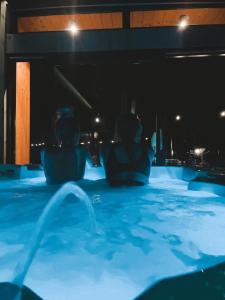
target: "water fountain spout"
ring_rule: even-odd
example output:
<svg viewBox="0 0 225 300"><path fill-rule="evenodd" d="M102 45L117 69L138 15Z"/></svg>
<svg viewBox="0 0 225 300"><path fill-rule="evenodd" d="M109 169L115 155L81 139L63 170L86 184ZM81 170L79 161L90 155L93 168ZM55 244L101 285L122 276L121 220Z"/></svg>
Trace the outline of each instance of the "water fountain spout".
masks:
<svg viewBox="0 0 225 300"><path fill-rule="evenodd" d="M84 203L87 209L91 226L92 231L96 234L96 222L94 210L91 201L87 195L76 183L72 182L68 182L61 187L52 197L44 209L38 221L27 252L26 252L24 257L18 264L15 270L14 276L11 284L15 289L10 292L8 290L8 296L3 300L20 300L21 289L23 288L23 283L31 265L37 251L41 242L47 226L52 218L54 214L59 207L63 202L65 198L69 195L73 195L82 202ZM1 290L0 293L1 296Z"/></svg>

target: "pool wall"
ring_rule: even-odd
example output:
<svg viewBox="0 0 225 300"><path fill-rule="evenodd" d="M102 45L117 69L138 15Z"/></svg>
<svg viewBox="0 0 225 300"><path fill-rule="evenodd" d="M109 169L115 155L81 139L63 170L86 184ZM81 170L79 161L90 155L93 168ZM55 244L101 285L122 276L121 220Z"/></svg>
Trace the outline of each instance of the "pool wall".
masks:
<svg viewBox="0 0 225 300"><path fill-rule="evenodd" d="M159 178L172 179L183 180L189 182L188 187L189 190L201 191L205 191L213 193L220 196L225 197L225 185L215 181L211 183L207 171L200 170L188 167L178 166L154 166L151 168L150 181L152 177L153 178ZM2 164L0 167L0 179L24 179L29 178L44 177L44 172L42 166L38 165L26 165L22 166L10 164ZM84 178L90 180L95 180L104 179L105 175L104 169L101 167L97 168L88 166L87 165ZM198 180L199 177L202 180Z"/></svg>

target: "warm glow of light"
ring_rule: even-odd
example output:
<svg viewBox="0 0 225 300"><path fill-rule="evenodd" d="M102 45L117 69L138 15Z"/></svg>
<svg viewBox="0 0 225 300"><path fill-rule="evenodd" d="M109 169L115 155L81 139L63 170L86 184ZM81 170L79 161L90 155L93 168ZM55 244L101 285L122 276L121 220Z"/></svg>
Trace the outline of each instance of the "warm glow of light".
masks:
<svg viewBox="0 0 225 300"><path fill-rule="evenodd" d="M68 32L69 30L73 36L74 35L78 34L79 30L79 29L75 22L71 22L68 28Z"/></svg>
<svg viewBox="0 0 225 300"><path fill-rule="evenodd" d="M198 156L202 155L205 150L205 148L198 148L194 149L195 156L196 155Z"/></svg>
<svg viewBox="0 0 225 300"><path fill-rule="evenodd" d="M95 119L95 123L100 123L101 121L99 117L96 117Z"/></svg>
<svg viewBox="0 0 225 300"><path fill-rule="evenodd" d="M223 117L225 117L225 110L224 110L220 112L220 116Z"/></svg>
<svg viewBox="0 0 225 300"><path fill-rule="evenodd" d="M211 55L207 54L197 54L195 55L189 55L190 58L199 58L208 57Z"/></svg>
<svg viewBox="0 0 225 300"><path fill-rule="evenodd" d="M180 20L178 24L179 29L182 30L186 29L186 28L188 25L188 16L184 15L182 15L181 17L180 15Z"/></svg>

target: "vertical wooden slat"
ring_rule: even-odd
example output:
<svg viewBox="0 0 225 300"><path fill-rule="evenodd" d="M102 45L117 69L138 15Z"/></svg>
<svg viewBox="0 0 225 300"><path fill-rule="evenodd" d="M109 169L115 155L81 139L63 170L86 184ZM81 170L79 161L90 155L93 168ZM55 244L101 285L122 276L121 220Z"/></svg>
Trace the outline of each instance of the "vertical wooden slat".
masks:
<svg viewBox="0 0 225 300"><path fill-rule="evenodd" d="M30 161L30 63L26 62L18 62L16 65L16 127L16 158L15 160L16 164L21 165L28 164Z"/></svg>

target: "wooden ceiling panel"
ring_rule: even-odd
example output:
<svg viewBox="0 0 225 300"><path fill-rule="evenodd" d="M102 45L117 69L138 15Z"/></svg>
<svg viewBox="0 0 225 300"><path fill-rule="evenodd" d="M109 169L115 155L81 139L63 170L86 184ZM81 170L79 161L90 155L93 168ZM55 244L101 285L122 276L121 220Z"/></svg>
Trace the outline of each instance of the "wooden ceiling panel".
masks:
<svg viewBox="0 0 225 300"><path fill-rule="evenodd" d="M171 26L177 26L181 15L186 15L189 17L188 21L190 25L214 25L225 24L225 8L201 8L199 9L184 9L168 10L146 11L135 11L131 13L131 27L134 28L152 27Z"/></svg>
<svg viewBox="0 0 225 300"><path fill-rule="evenodd" d="M18 32L22 33L23 32L37 32L58 31L65 31L68 27L71 22L75 22L79 29L83 30L100 29L115 29L122 28L123 21L122 18L122 12L117 12L113 13L106 13L84 14L60 15L42 16L22 17L18 19Z"/></svg>

